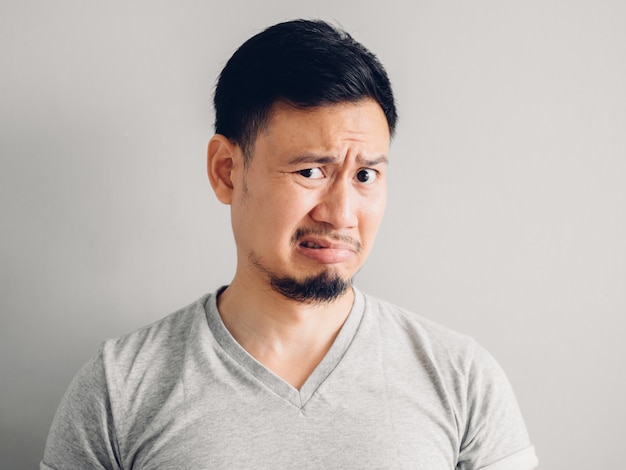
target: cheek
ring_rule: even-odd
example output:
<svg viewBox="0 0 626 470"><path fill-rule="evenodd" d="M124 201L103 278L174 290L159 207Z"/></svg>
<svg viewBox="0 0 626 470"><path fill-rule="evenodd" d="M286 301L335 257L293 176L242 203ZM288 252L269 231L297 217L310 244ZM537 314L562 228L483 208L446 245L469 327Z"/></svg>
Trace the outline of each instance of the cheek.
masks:
<svg viewBox="0 0 626 470"><path fill-rule="evenodd" d="M288 187L283 189L274 190L272 195L274 208L273 211L276 212L280 220L287 221L301 220L315 207L318 202L318 197L314 191L309 191L299 188Z"/></svg>
<svg viewBox="0 0 626 470"><path fill-rule="evenodd" d="M363 223L371 230L377 230L383 218L386 206L386 192L376 198L370 200L364 205L363 214Z"/></svg>
<svg viewBox="0 0 626 470"><path fill-rule="evenodd" d="M268 191L265 191L256 198L255 207L251 209L267 231L272 233L275 238L291 237L296 229L302 225L303 221L315 205L315 200L313 196L305 192L290 190L286 188L279 189L274 188Z"/></svg>

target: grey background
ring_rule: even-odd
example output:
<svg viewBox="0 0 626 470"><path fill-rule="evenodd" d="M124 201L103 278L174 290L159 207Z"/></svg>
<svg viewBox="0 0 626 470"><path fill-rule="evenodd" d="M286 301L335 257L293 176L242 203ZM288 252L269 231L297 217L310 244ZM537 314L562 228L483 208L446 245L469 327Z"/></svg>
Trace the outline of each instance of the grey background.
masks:
<svg viewBox="0 0 626 470"><path fill-rule="evenodd" d="M320 17L340 23L380 56L394 83L401 114L399 133L392 147L388 209L375 252L357 280L361 288L474 336L498 358L512 380L543 469L622 469L626 386L624 375L626 288L626 3L622 1L360 1L166 1L2 0L0 7L0 153L0 204L2 227L0 234L0 467L9 469L36 467L56 406L76 370L96 351L102 339L122 334L159 318L230 281L235 256L227 210L215 200L205 175L205 146L212 133L211 92L218 72L238 44L271 23L296 17Z"/></svg>

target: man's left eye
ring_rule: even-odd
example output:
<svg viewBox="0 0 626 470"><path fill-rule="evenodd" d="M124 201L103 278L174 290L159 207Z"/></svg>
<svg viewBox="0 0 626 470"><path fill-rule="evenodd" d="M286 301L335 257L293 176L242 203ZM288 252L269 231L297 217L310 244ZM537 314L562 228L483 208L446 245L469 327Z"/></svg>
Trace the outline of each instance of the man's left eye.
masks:
<svg viewBox="0 0 626 470"><path fill-rule="evenodd" d="M310 168L297 171L300 175L308 179L319 179L324 177L323 173L321 169L316 167L317 168Z"/></svg>
<svg viewBox="0 0 626 470"><path fill-rule="evenodd" d="M377 171L370 169L362 169L358 171L356 175L356 179L361 183L369 184L373 183L376 179L377 175Z"/></svg>

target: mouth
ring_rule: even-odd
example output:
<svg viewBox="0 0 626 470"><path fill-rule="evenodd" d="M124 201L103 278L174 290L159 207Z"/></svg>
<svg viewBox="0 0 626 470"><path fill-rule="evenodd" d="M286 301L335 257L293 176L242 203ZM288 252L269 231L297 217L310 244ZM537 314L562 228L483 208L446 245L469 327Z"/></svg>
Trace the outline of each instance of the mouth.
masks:
<svg viewBox="0 0 626 470"><path fill-rule="evenodd" d="M342 263L354 259L358 252L352 246L345 244L327 243L308 240L302 242L297 245L297 251L302 255L316 262L324 264L329 264Z"/></svg>
<svg viewBox="0 0 626 470"><path fill-rule="evenodd" d="M335 234L324 231L318 231L310 230L306 232L302 231L295 236L293 240L298 252L303 256L318 263L330 265L338 263L351 262L357 257L361 250L361 245L359 241L349 236L340 234Z"/></svg>
<svg viewBox="0 0 626 470"><path fill-rule="evenodd" d="M305 248L318 249L322 249L326 247L312 241L305 241L301 243L300 242L300 246Z"/></svg>
<svg viewBox="0 0 626 470"><path fill-rule="evenodd" d="M348 250L357 253L361 251L362 247L361 243L356 239L348 235L333 233L323 229L298 229L292 238L292 243L301 248L315 250Z"/></svg>
<svg viewBox="0 0 626 470"><path fill-rule="evenodd" d="M313 237L306 237L298 243L298 246L303 249L315 250L330 251L337 250L344 251L359 252L359 248L357 244L338 240L312 236Z"/></svg>

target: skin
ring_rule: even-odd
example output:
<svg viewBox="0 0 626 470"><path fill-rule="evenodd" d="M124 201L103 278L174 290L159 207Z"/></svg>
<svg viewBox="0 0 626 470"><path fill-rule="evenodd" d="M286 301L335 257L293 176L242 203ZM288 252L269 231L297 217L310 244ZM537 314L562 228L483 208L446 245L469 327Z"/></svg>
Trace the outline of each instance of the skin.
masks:
<svg viewBox="0 0 626 470"><path fill-rule="evenodd" d="M241 148L220 134L211 138L208 149L208 176L219 201L231 206L231 220L237 248L237 267L234 279L218 300L218 309L226 326L237 341L255 358L298 390L327 352L350 311L354 298L352 289L330 302L303 302L290 299L271 288L268 273L300 279L326 272L350 280L362 266L370 252L384 212L386 201L386 174L390 135L383 111L374 100L366 99L355 103L345 103L302 110L281 102L275 105L267 128L258 135L247 167Z"/></svg>

